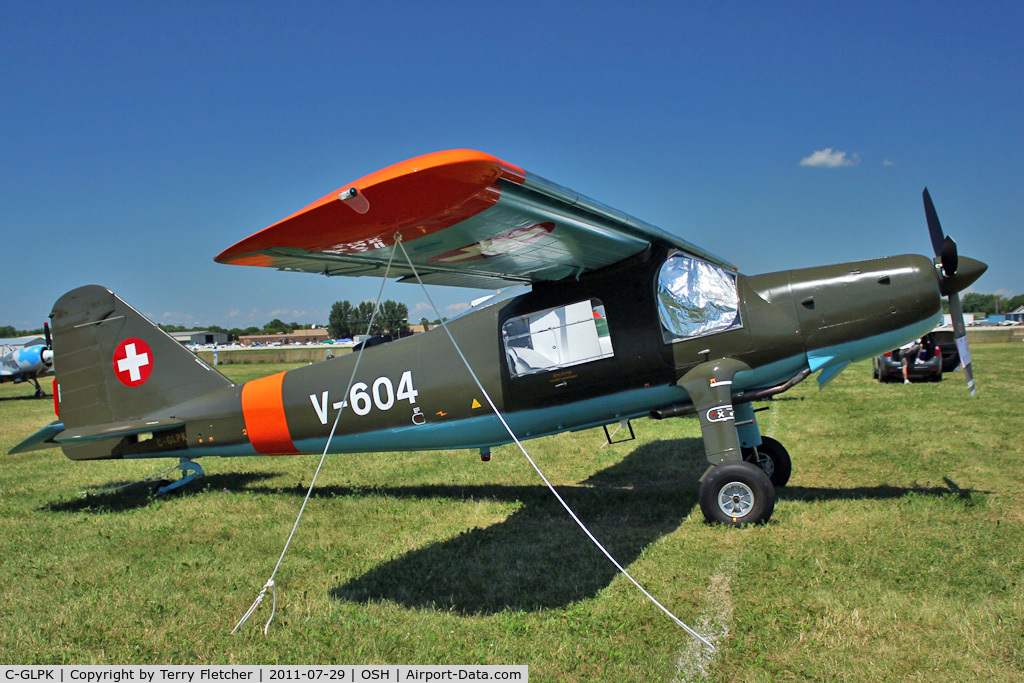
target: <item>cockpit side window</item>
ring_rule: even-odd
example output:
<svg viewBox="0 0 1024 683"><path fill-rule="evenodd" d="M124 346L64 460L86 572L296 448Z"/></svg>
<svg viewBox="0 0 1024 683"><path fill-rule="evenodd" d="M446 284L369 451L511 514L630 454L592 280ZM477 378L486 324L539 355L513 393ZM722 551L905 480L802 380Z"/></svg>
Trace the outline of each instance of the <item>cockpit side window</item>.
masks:
<svg viewBox="0 0 1024 683"><path fill-rule="evenodd" d="M603 304L595 298L510 319L501 327L508 366L512 377L527 375L580 364L614 356L613 349Z"/></svg>
<svg viewBox="0 0 1024 683"><path fill-rule="evenodd" d="M741 326L738 292L734 273L708 262L681 254L676 254L668 259L661 267L657 283L657 298L659 315L667 342L706 335Z"/></svg>

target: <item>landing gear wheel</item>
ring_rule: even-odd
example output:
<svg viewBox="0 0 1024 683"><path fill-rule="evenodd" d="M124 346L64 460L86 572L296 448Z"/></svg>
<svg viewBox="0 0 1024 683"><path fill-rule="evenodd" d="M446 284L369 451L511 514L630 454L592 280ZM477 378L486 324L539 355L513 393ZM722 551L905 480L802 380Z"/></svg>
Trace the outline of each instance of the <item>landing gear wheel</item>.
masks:
<svg viewBox="0 0 1024 683"><path fill-rule="evenodd" d="M152 480L150 483L150 494L154 496L160 496L161 489L171 484L173 480L165 479L160 479L156 480Z"/></svg>
<svg viewBox="0 0 1024 683"><path fill-rule="evenodd" d="M792 465L789 453L781 443L770 437L762 437L762 444L756 448L743 448L742 453L745 460L758 466L766 473L774 487L783 487L788 483L792 470Z"/></svg>
<svg viewBox="0 0 1024 683"><path fill-rule="evenodd" d="M738 526L768 522L774 509L775 499L775 490L769 478L761 468L748 462L734 462L716 466L707 476L701 486L699 496L700 507L708 523L719 523L731 526Z"/></svg>

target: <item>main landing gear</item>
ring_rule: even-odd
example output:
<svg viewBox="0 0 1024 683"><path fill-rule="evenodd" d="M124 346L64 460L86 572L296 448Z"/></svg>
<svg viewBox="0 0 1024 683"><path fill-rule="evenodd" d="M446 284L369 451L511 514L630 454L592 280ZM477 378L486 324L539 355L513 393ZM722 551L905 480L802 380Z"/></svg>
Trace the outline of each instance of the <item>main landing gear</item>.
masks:
<svg viewBox="0 0 1024 683"><path fill-rule="evenodd" d="M740 361L726 358L702 363L685 374L678 382L688 393L695 407L701 427L707 459L711 466L700 480L699 504L707 522L736 526L768 522L773 512L776 499L775 488L788 483L792 468L788 452L778 441L760 435L751 403L732 404L732 379L736 373L750 368Z"/></svg>
<svg viewBox="0 0 1024 683"><path fill-rule="evenodd" d="M181 469L183 476L175 481L158 485L153 492L158 498L164 496L203 475L205 470L197 463L192 461L188 458L182 456L176 469Z"/></svg>
<svg viewBox="0 0 1024 683"><path fill-rule="evenodd" d="M733 526L740 526L746 524L766 522L773 512L775 503L775 489L768 477L757 465L744 461L727 463L713 467L707 474L702 482L699 497L699 503L706 520Z"/></svg>
<svg viewBox="0 0 1024 683"><path fill-rule="evenodd" d="M788 452L782 444L773 438L761 436L762 443L755 447L743 447L741 451L744 460L760 467L765 473L775 487L781 487L786 485L791 475L792 467L790 456Z"/></svg>
<svg viewBox="0 0 1024 683"><path fill-rule="evenodd" d="M49 396L41 387L37 378L30 378L30 380L34 385L36 390L34 396L36 398L45 398Z"/></svg>

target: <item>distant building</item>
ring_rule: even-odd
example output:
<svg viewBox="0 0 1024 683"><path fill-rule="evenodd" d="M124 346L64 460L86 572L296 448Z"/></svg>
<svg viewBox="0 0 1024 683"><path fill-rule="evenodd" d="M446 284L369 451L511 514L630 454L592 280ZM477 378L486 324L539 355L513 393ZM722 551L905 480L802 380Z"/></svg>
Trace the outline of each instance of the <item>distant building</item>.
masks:
<svg viewBox="0 0 1024 683"><path fill-rule="evenodd" d="M189 331L187 332L177 332L169 333L171 337L184 345L228 344L228 335L225 333L221 333L206 331Z"/></svg>
<svg viewBox="0 0 1024 683"><path fill-rule="evenodd" d="M0 346L6 346L19 348L29 346L40 345L45 344L45 339L41 336L29 336L13 338L8 338L0 339Z"/></svg>
<svg viewBox="0 0 1024 683"><path fill-rule="evenodd" d="M963 315L965 324L969 324L978 319L978 314L974 313L964 312ZM944 313L941 325L943 327L952 327L952 316L948 313Z"/></svg>
<svg viewBox="0 0 1024 683"><path fill-rule="evenodd" d="M262 346L273 344L295 344L320 343L325 342L329 337L328 332L324 327L315 329L303 329L295 330L289 333L275 334L245 335L240 337L239 343L245 346L252 346L258 344Z"/></svg>

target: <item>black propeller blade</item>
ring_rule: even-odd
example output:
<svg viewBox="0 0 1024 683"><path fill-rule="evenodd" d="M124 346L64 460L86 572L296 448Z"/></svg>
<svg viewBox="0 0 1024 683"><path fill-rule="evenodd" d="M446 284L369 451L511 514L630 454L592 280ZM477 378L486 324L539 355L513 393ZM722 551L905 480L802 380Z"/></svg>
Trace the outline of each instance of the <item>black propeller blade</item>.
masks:
<svg viewBox="0 0 1024 683"><path fill-rule="evenodd" d="M923 192L924 207L931 240L936 259L941 265L944 282L943 290L947 295L954 334L954 339L957 346L971 396L975 395L976 391L963 314L954 280L959 263L957 247L953 239L944 235L933 202L926 187Z"/></svg>
<svg viewBox="0 0 1024 683"><path fill-rule="evenodd" d="M944 275L948 278L953 277L956 273L958 266L958 255L956 243L947 235L943 241L941 252L939 256L942 266Z"/></svg>
<svg viewBox="0 0 1024 683"><path fill-rule="evenodd" d="M944 239L943 232L938 217L928 190L926 187L923 191L923 196L926 218L934 253L936 258L940 258L942 252Z"/></svg>

